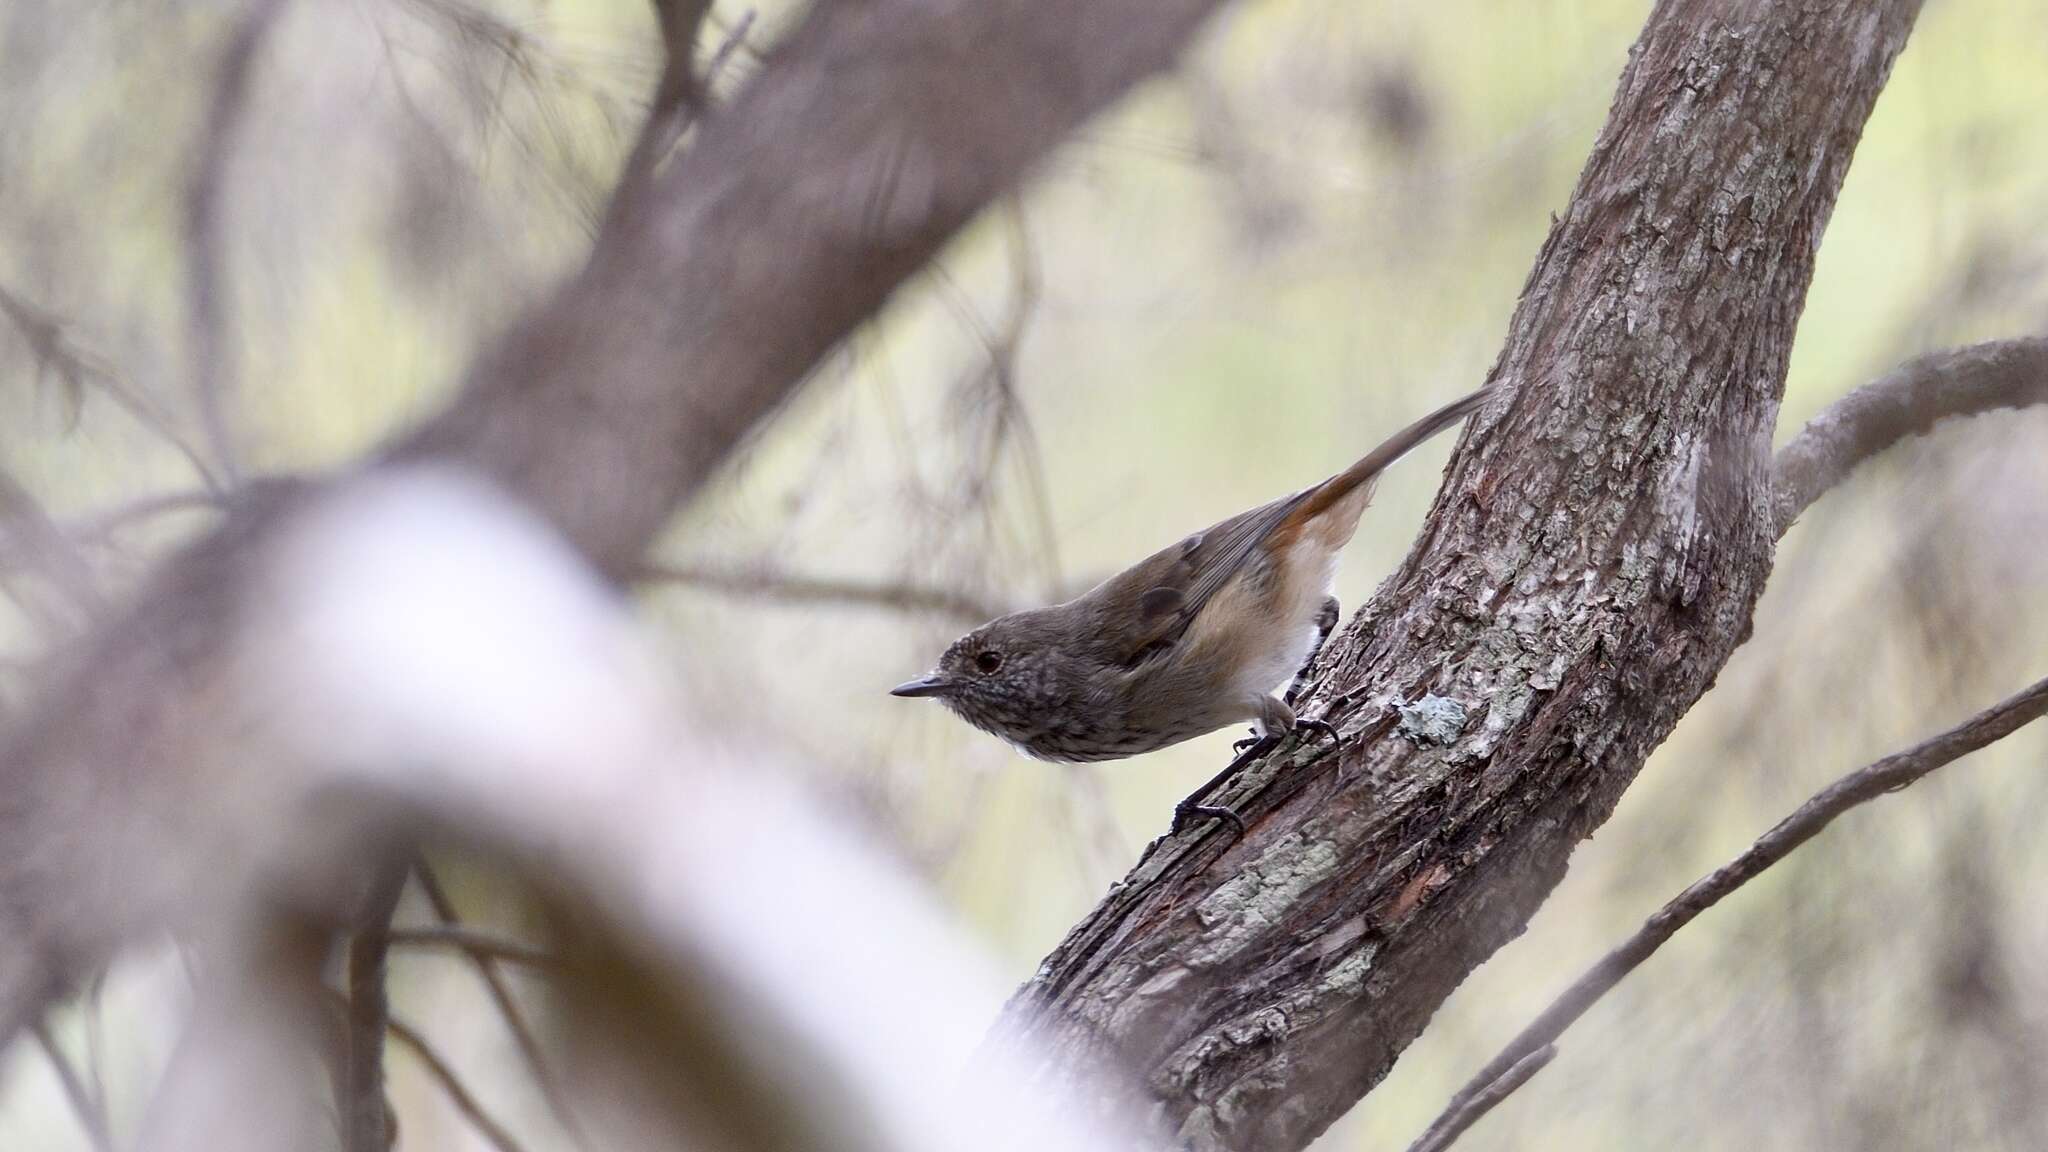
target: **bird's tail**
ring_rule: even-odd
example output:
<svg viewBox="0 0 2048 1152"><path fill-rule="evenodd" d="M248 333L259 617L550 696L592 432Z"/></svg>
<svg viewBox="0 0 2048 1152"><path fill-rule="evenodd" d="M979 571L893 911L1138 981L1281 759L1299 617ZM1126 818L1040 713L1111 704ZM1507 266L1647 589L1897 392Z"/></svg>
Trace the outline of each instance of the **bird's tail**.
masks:
<svg viewBox="0 0 2048 1152"><path fill-rule="evenodd" d="M1453 401L1417 420L1392 436L1348 468L1317 487L1289 514L1289 520L1301 525L1314 519L1360 489L1369 487L1380 473L1425 441L1460 422L1491 396L1490 390L1483 388Z"/></svg>

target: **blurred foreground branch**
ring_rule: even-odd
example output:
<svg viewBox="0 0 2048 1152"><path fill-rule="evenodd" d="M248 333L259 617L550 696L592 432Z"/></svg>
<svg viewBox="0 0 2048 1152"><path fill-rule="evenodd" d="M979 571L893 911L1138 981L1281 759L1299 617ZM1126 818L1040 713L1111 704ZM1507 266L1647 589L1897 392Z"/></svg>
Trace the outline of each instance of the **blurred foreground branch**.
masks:
<svg viewBox="0 0 2048 1152"><path fill-rule="evenodd" d="M608 217L586 268L473 363L455 400L346 479L361 484L380 474L477 475L539 517L602 573L629 576L651 539L742 436L788 396L832 347L859 326L984 206L1010 188L1068 132L1174 58L1218 0L1010 0L947 6L883 0L813 8L735 98L704 120L685 156L619 194L637 203ZM287 773L244 771L233 717L273 697L238 677L256 644L283 644L280 667L320 657L246 596L336 483L276 481L242 486L217 527L168 560L131 606L78 645L0 741L0 834L21 849L0 860L0 994L0 1042L127 942L214 905L262 874L259 849L289 835L222 811L222 795L259 808L305 785ZM220 851L204 868L186 837ZM504 638L487 630L469 638L485 652Z"/></svg>
<svg viewBox="0 0 2048 1152"><path fill-rule="evenodd" d="M901 870L795 791L755 740L730 753L690 727L617 591L674 511L835 346L1080 123L1171 62L1218 0L1008 0L946 5L880 0L813 7L730 103L703 117L685 154L621 189L584 270L472 363L453 402L371 459L336 476L229 484L218 523L165 561L130 604L65 651L0 742L0 1044L128 945L168 928L205 942L215 962L144 1139L151 1148L291 1147L325 1122L302 1081L333 1022L317 973L365 880L424 828L519 872L567 925L577 970L556 979L576 1057L563 1062L568 1091L617 1147L834 1148L849 1152L945 1152L995 1136L1032 1149L1131 1149L1135 1141L1053 1089L1022 1091L1036 1062L1017 1057L985 1076L964 1070L998 995L974 955ZM225 369L235 360L219 185L262 35L280 0L256 0L229 46L187 210L195 357L216 454L230 460ZM373 1069L361 1067L338 1105L368 1115ZM870 943L813 963L819 939Z"/></svg>
<svg viewBox="0 0 2048 1152"><path fill-rule="evenodd" d="M2031 338L1982 344L1918 357L1840 399L1809 421L1795 438L1778 451L1773 467L1774 513L1781 536L1818 497L1845 480L1863 462L1912 436L1925 434L1944 419L2048 402L2048 338Z"/></svg>
<svg viewBox="0 0 2048 1152"><path fill-rule="evenodd" d="M1572 1024L1684 926L1797 849L1851 809L1908 786L1937 769L2008 736L2048 712L2048 678L1946 731L1844 776L1819 792L1760 838L1741 855L1693 884L1658 911L1634 934L1586 972L1461 1089L1409 1152L1443 1152L1469 1124L1527 1079L1512 1076L1533 1057L1550 1048Z"/></svg>

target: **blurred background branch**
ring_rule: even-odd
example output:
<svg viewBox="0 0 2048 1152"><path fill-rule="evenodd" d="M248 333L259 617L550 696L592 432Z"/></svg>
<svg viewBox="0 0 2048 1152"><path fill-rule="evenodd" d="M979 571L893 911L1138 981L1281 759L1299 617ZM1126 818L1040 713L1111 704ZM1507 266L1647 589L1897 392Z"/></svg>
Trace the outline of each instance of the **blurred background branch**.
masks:
<svg viewBox="0 0 2048 1152"><path fill-rule="evenodd" d="M1919 357L1840 399L1809 422L1778 454L1772 469L1778 527L1781 534L1820 496L1847 478L1861 463L1911 437L1928 433L1942 420L2048 403L2048 339L2036 338L1990 343Z"/></svg>
<svg viewBox="0 0 2048 1152"><path fill-rule="evenodd" d="M219 480L203 472L214 487L239 485L241 470L232 413L240 395L238 354L230 336L237 325L230 261L227 203L235 152L248 111L256 70L286 0L245 0L216 70L206 120L185 205L185 242L191 386Z"/></svg>
<svg viewBox="0 0 2048 1152"><path fill-rule="evenodd" d="M1410 1152L1442 1152L1471 1123L1526 1081L1547 1059L1566 1030L1688 923L1779 862L1853 808L1908 787L1930 773L2006 737L2048 712L2048 680L2043 680L1953 728L1838 779L1764 834L1746 852L1693 884L1650 917L1637 932L1584 974L1460 1090L1434 1124L1410 1148Z"/></svg>

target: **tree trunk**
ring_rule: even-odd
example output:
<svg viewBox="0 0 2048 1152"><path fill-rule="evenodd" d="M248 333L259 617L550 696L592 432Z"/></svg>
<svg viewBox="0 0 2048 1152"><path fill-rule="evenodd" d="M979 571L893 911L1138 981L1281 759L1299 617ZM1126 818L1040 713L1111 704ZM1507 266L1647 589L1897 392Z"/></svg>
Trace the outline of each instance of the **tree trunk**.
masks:
<svg viewBox="0 0 2048 1152"><path fill-rule="evenodd" d="M1371 1089L1464 975L1517 933L1560 879L1572 848L1602 823L1644 762L1744 640L1774 552L1769 443L1818 243L1863 125L1919 10L1915 0L1807 2L1664 0L1641 35L1566 215L1550 231L1490 379L1503 392L1472 420L1411 555L1326 650L1310 717L1344 691L1365 702L1345 715L1346 745L1332 758L1313 741L1249 768L1221 797L1245 814L1250 830L1235 841L1213 825L1160 841L1053 953L1009 1007L1007 1025L1037 1035L1072 1066L1111 1061L1137 1074L1171 1128L1195 1149L1300 1149Z"/></svg>

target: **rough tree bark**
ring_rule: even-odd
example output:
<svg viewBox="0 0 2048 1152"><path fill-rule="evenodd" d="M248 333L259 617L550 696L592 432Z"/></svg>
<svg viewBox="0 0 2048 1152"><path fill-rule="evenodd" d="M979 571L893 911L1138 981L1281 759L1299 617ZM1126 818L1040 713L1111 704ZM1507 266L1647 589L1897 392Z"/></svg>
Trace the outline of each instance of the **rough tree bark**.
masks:
<svg viewBox="0 0 2048 1152"><path fill-rule="evenodd" d="M1253 765L1220 797L1248 818L1242 840L1207 827L1162 840L1056 950L1011 1004L1005 1020L1079 1065L1108 1060L1140 1073L1164 1122L1194 1149L1300 1149L1375 1085L1464 975L1519 931L1561 877L1572 848L1602 823L1647 756L1709 685L1745 635L1775 550L1769 443L1816 250L1862 127L1919 10L1914 0L1663 0L1634 47L1607 124L1526 285L1491 380L1503 393L1472 420L1411 555L1326 650L1308 716L1345 691L1365 701L1342 722L1350 739L1333 761L1311 742Z"/></svg>

